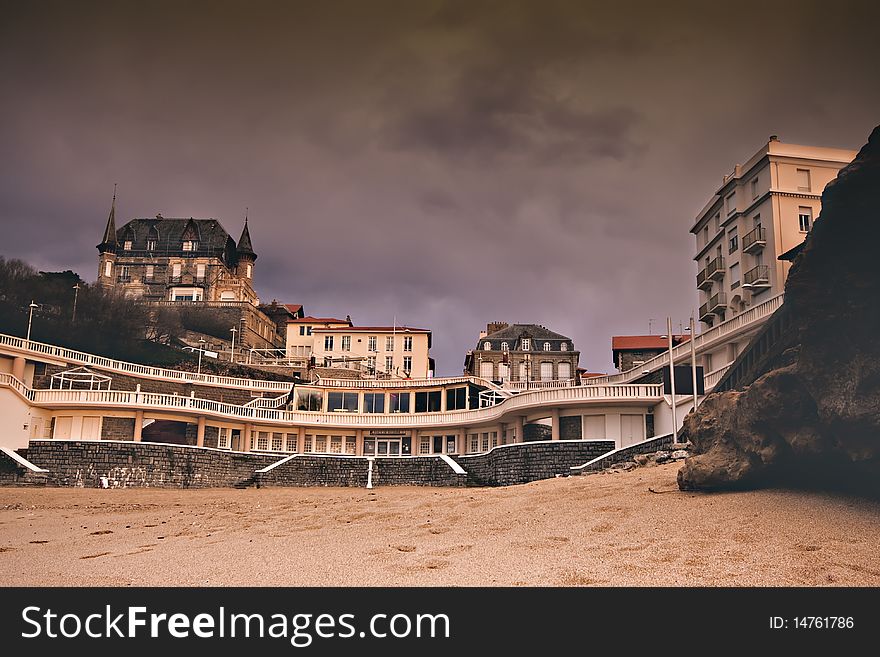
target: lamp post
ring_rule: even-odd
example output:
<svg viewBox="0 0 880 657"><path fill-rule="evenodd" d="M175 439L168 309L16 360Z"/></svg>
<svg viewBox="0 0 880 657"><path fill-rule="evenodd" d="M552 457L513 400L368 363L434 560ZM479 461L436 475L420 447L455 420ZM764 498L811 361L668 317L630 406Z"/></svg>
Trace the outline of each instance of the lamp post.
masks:
<svg viewBox="0 0 880 657"><path fill-rule="evenodd" d="M694 314L692 313L687 331L689 331L690 335L691 358L692 372L693 398L693 406L695 412L698 404L697 377L696 351L695 349L695 327Z"/></svg>
<svg viewBox="0 0 880 657"><path fill-rule="evenodd" d="M206 341L202 337L199 340L200 345L199 350L198 365L197 373L200 374L201 372L202 354L204 349L201 345L204 345Z"/></svg>
<svg viewBox="0 0 880 657"><path fill-rule="evenodd" d="M71 323L74 323L76 318L76 309L77 305L78 293L80 286L77 282L73 287L75 294L73 304L72 316Z"/></svg>
<svg viewBox="0 0 880 657"><path fill-rule="evenodd" d="M237 330L234 325L230 330L232 334L231 353L231 360L230 358L231 363L234 363L235 343L235 337Z"/></svg>
<svg viewBox="0 0 880 657"><path fill-rule="evenodd" d="M672 416L673 438L673 444L678 442L676 410L676 402L673 353L673 347L672 326L671 317L667 317L667 331L669 358L670 384L671 388L671 406Z"/></svg>
<svg viewBox="0 0 880 657"><path fill-rule="evenodd" d="M29 317L27 330L26 339L29 343L30 340L32 324L33 312L38 306L33 300L29 305Z"/></svg>

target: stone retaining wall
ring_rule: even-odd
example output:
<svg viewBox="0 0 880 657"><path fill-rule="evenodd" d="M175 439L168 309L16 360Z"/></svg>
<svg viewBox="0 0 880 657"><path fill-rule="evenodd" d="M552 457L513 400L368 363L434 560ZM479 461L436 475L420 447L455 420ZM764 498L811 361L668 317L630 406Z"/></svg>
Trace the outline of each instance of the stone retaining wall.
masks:
<svg viewBox="0 0 880 657"><path fill-rule="evenodd" d="M304 454L288 458L268 471L255 473L254 480L258 487L268 487L279 486L283 487L318 486L366 487L368 472L367 458L362 457L341 457L308 455Z"/></svg>
<svg viewBox="0 0 880 657"><path fill-rule="evenodd" d="M2 451L0 451L0 486L21 486L46 485L47 481L47 477L46 473L34 472L24 466Z"/></svg>
<svg viewBox="0 0 880 657"><path fill-rule="evenodd" d="M571 468L571 474L588 474L601 471L617 463L631 461L636 454L647 454L670 448L673 444L673 434L669 434L649 439L611 452L602 458L586 464L580 464Z"/></svg>
<svg viewBox="0 0 880 657"><path fill-rule="evenodd" d="M485 454L458 456L453 457L467 473L467 484L471 486L501 486L525 483L554 477L560 474L568 475L572 466L580 465L614 449L614 441L598 440L596 441L563 441L520 443L497 447Z"/></svg>
<svg viewBox="0 0 880 657"><path fill-rule="evenodd" d="M467 485L467 474L455 472L450 464L438 456L419 456L408 458L376 458L374 462L373 479L373 485L401 485L424 486L439 486L454 487Z"/></svg>
<svg viewBox="0 0 880 657"><path fill-rule="evenodd" d="M49 471L48 484L58 486L101 487L101 476L108 477L109 487L151 487L184 488L227 487L250 484L253 480L254 471L277 461L278 456L234 452L185 446L131 442L101 441L34 440L29 443L28 456L30 462Z"/></svg>

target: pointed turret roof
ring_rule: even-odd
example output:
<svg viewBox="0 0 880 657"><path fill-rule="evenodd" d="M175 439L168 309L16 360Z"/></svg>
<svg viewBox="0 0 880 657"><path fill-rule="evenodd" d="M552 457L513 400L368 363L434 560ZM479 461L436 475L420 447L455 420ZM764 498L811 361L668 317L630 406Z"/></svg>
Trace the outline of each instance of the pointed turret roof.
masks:
<svg viewBox="0 0 880 657"><path fill-rule="evenodd" d="M252 260L256 260L257 256L253 249L248 227L248 219L246 214L244 226L241 236L238 242L236 251L239 256L250 256Z"/></svg>
<svg viewBox="0 0 880 657"><path fill-rule="evenodd" d="M118 245L115 221L116 186L114 184L114 191L111 208L102 241L97 247L100 253L110 252L115 252Z"/></svg>

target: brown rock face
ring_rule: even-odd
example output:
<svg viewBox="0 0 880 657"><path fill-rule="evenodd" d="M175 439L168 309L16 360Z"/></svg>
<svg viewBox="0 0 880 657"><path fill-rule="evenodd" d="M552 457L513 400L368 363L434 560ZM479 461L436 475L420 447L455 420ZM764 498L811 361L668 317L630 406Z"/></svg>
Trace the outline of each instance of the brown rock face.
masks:
<svg viewBox="0 0 880 657"><path fill-rule="evenodd" d="M696 455L686 461L677 478L682 490L766 486L775 484L856 486L870 493L880 493L880 125L852 163L823 191L822 212L788 276L784 309L789 315L797 347L786 352L786 365L761 374L745 389L709 395L697 411L686 418L682 435L693 443Z"/></svg>

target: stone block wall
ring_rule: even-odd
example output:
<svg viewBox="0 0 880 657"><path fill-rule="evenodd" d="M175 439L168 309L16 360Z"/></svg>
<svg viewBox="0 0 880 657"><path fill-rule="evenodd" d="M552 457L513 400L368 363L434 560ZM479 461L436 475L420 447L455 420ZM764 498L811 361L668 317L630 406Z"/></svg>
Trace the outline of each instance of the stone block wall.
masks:
<svg viewBox="0 0 880 657"><path fill-rule="evenodd" d="M374 486L382 485L439 486L454 487L467 485L467 474L456 473L449 464L441 458L436 456L397 458L376 458L374 462L373 476L372 481Z"/></svg>
<svg viewBox="0 0 880 657"><path fill-rule="evenodd" d="M524 483L554 477L561 474L568 475L571 467L583 464L614 449L615 441L600 440L596 441L561 441L530 443L520 443L496 448L485 454L457 456L453 457L467 473L467 484L471 486L501 486Z"/></svg>
<svg viewBox="0 0 880 657"><path fill-rule="evenodd" d="M33 464L49 471L48 480L51 485L64 486L101 487L101 476L108 477L110 487L152 487L185 488L226 487L249 484L253 481L254 471L277 461L277 456L229 452L204 448L170 445L128 442L92 441L35 440L30 442L28 457Z"/></svg>
<svg viewBox="0 0 880 657"><path fill-rule="evenodd" d="M22 465L4 452L0 451L0 486L23 486L46 485L47 481L47 475L43 473L34 472Z"/></svg>
<svg viewBox="0 0 880 657"><path fill-rule="evenodd" d="M129 418L109 417L105 416L102 421L101 436L102 440L132 441L134 436L135 418Z"/></svg>
<svg viewBox="0 0 880 657"><path fill-rule="evenodd" d="M571 474L587 474L603 470L617 463L631 461L636 454L647 454L670 448L673 444L673 434L669 434L649 439L611 452L595 462L583 468L577 468L585 463L574 465Z"/></svg>
<svg viewBox="0 0 880 657"><path fill-rule="evenodd" d="M258 487L284 486L324 486L365 487L368 479L368 463L365 457L342 457L303 455L297 455L266 472L256 472L254 481Z"/></svg>

